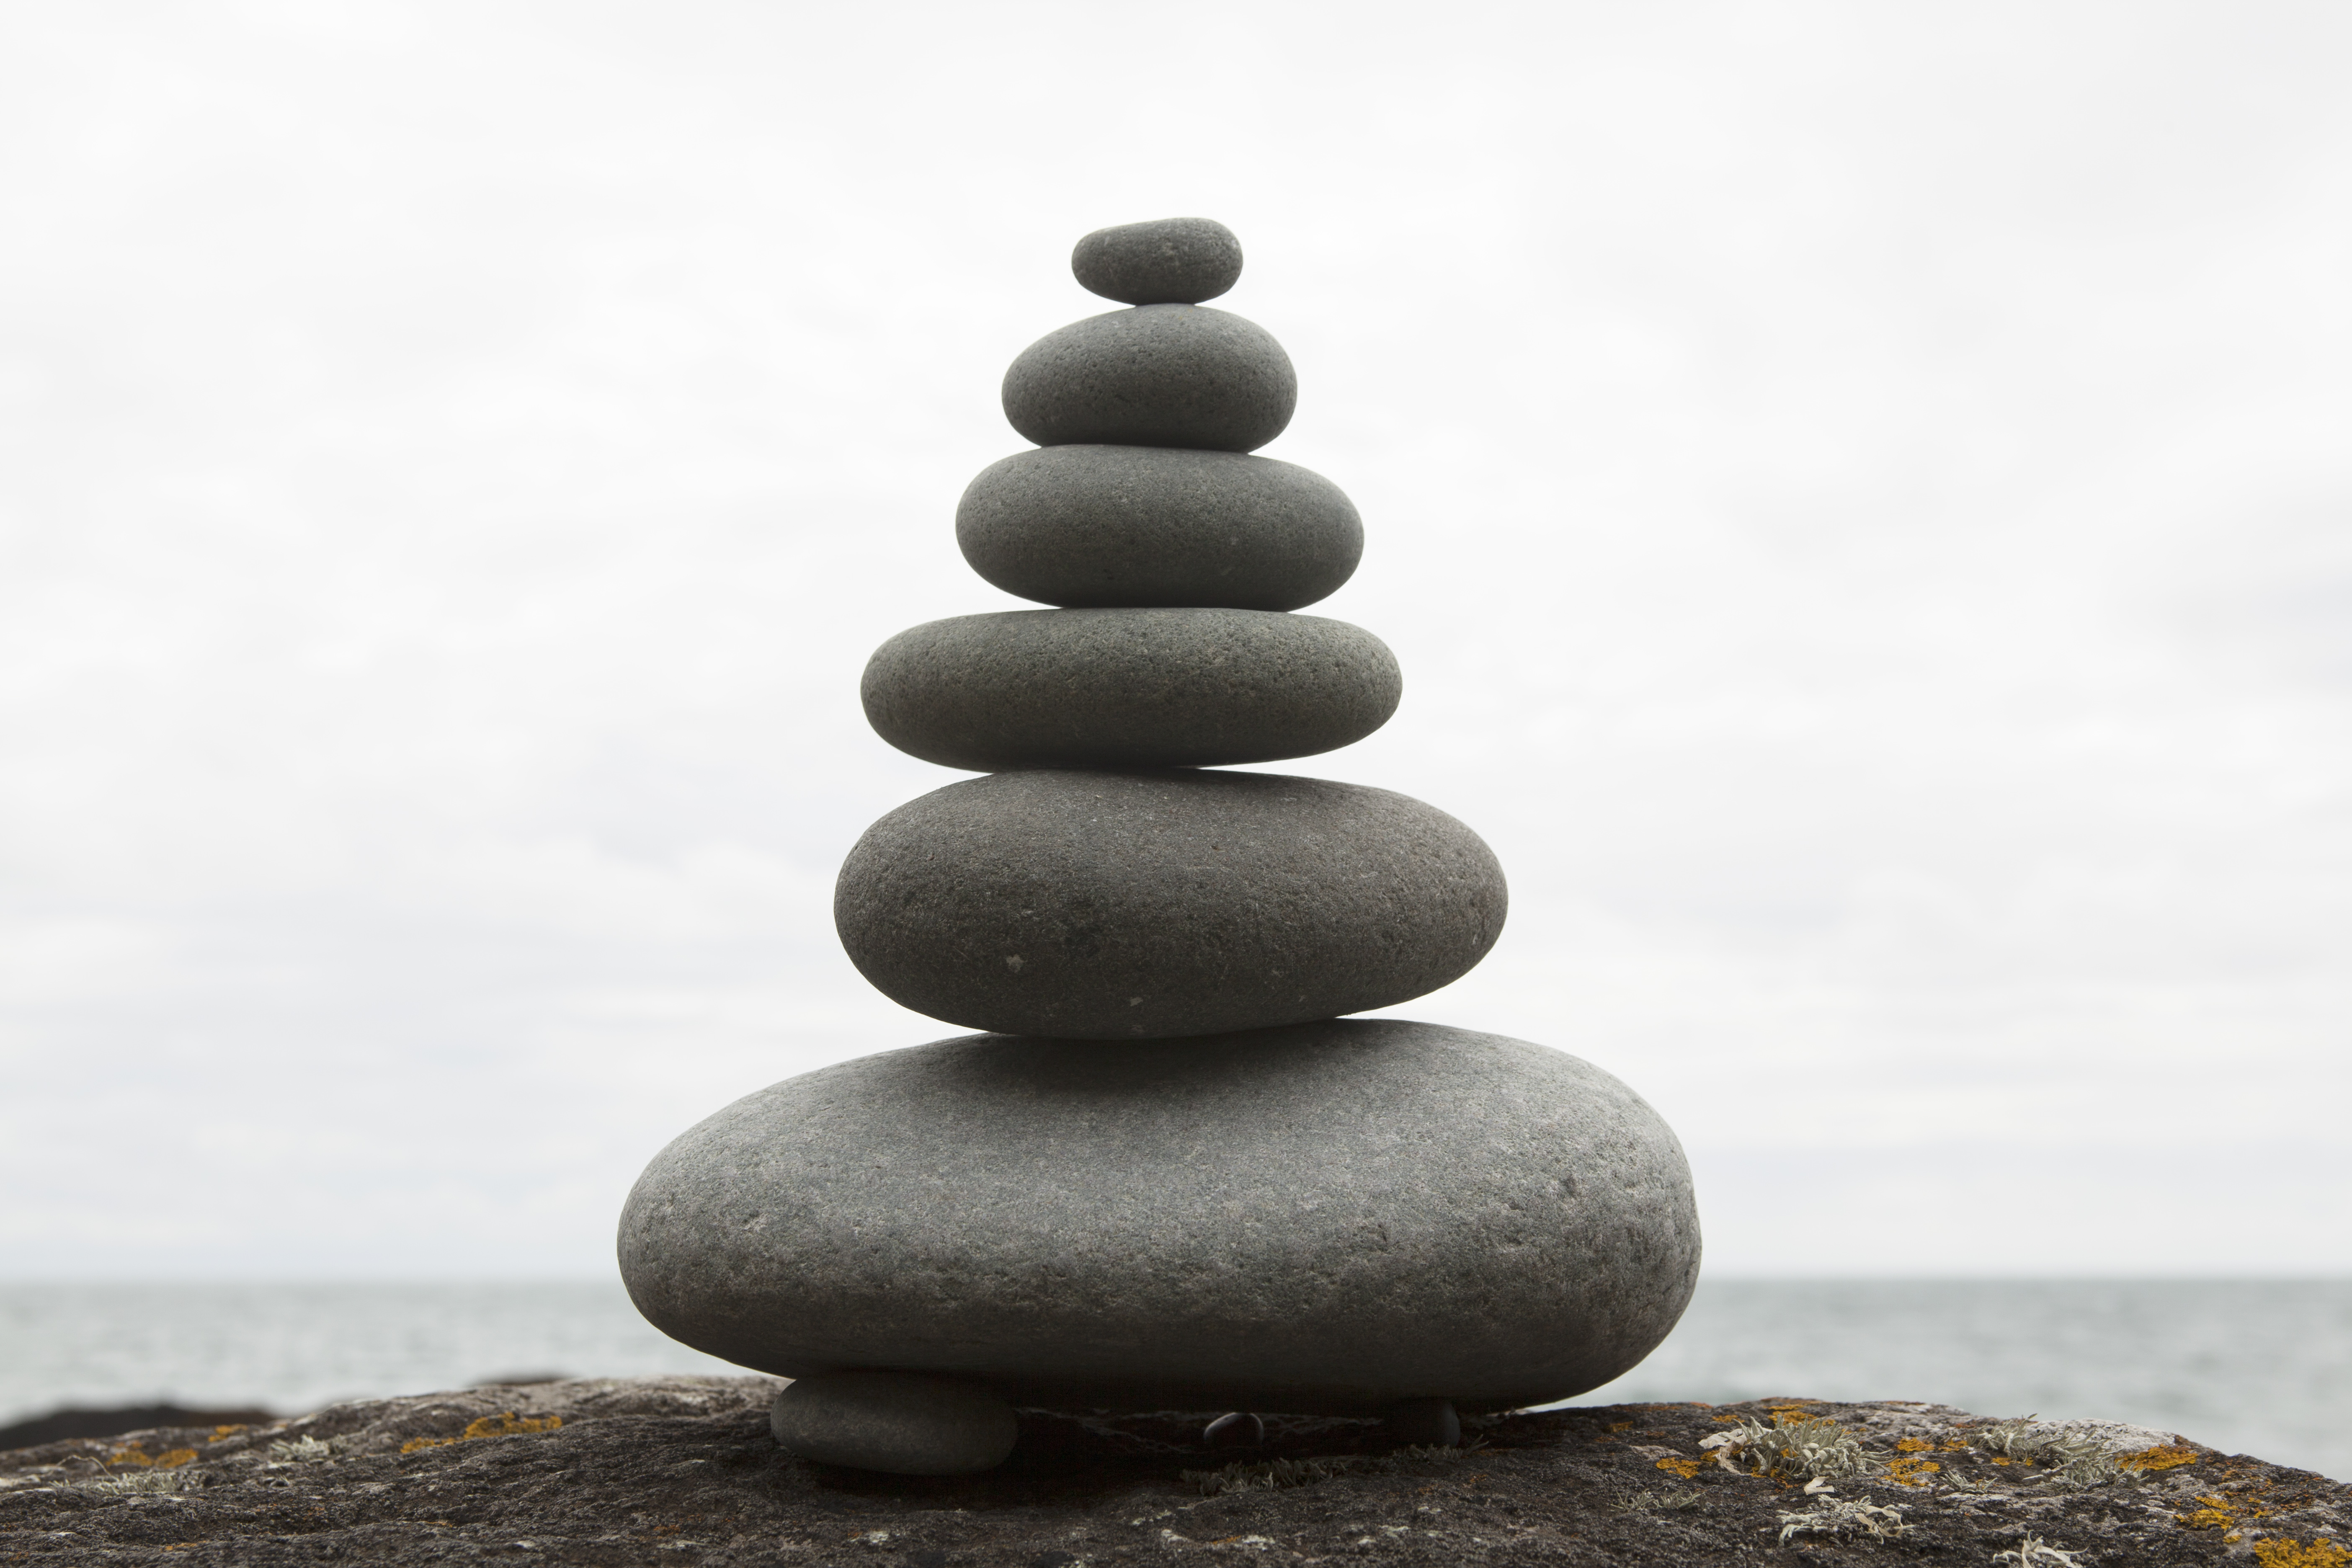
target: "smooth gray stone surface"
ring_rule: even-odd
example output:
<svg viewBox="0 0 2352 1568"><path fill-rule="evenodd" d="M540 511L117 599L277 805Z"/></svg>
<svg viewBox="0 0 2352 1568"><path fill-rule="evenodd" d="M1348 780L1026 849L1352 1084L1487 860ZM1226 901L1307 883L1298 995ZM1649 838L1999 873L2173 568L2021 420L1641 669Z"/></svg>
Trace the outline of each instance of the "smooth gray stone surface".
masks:
<svg viewBox="0 0 2352 1568"><path fill-rule="evenodd" d="M1223 225L1206 218L1181 217L1128 224L1097 230L1084 237L1074 248L1071 266L1077 281L1091 292L1129 304L1197 303L1226 293L1240 278L1244 257L1238 237Z"/></svg>
<svg viewBox="0 0 2352 1568"><path fill-rule="evenodd" d="M892 637L870 658L860 687L866 713L877 733L901 751L944 766L990 772L1016 768L1157 768L1273 761L1337 750L1374 731L1393 714L1402 691L1398 662L1381 640L1343 621L1255 610L1119 608L1018 611L957 617L919 626Z"/></svg>
<svg viewBox="0 0 2352 1568"><path fill-rule="evenodd" d="M1222 606L1275 611L1295 610L1330 595L1355 572L1364 536L1358 511L1336 485L1308 469L1271 458L1195 449L1081 444L1034 448L993 464L971 481L957 510L957 540L969 564L992 584L1024 598L1066 606Z"/></svg>
<svg viewBox="0 0 2352 1568"><path fill-rule="evenodd" d="M1094 316L1065 327L1024 349L1008 370L1001 390L1005 416L1021 435L1040 446L1092 443L1249 451L1280 436L1295 410L1297 381L1289 359L1274 338L1254 323L1227 312L1190 305L1150 305Z"/></svg>
<svg viewBox="0 0 2352 1568"><path fill-rule="evenodd" d="M875 1363L982 1379L1016 1405L1381 1415L1403 1399L1444 1398L1473 1413L1565 1399L1622 1374L1664 1339L1685 1308L1699 1268L1699 1235L1687 1165L1674 1134L1628 1087L1578 1058L1522 1041L1416 1022L1341 1020L1213 1038L1105 1046L980 1036L878 1054L787 1080L738 1101L677 1139L651 1163L626 1203L618 1237L621 1270L637 1308L664 1332L723 1359L788 1376Z"/></svg>
<svg viewBox="0 0 2352 1568"><path fill-rule="evenodd" d="M1427 805L1387 790L1263 773L1009 772L950 784L901 806L873 825L852 849L835 883L835 924L849 956L868 980L902 1006L963 1026L1057 1038L1135 1039L1261 1027L1395 1005L1453 981L1484 958L1502 929L1507 902L1504 875L1491 850L1464 824Z"/></svg>
<svg viewBox="0 0 2352 1568"><path fill-rule="evenodd" d="M907 1475L959 1475L991 1469L1009 1455L1018 1436L1013 1407L989 1387L961 1379L885 1371L846 1369L795 1380L778 1393L771 1410L771 1432L786 1453L820 1462Z"/></svg>

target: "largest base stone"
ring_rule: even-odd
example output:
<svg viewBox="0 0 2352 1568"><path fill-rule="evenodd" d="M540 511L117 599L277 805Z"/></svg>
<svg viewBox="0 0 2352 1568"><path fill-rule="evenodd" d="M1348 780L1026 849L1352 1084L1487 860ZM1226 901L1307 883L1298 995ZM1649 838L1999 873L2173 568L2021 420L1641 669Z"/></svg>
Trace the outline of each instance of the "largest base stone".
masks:
<svg viewBox="0 0 2352 1568"><path fill-rule="evenodd" d="M679 1138L653 1161L627 1201L618 1236L621 1270L639 1310L673 1338L737 1363L787 1376L876 1367L977 1378L1021 1405L1369 1414L1407 1398L1448 1397L1468 1410L1504 1409L1562 1399L1603 1384L1637 1363L1679 1320L1696 1279L1701 1248L1687 1165L1671 1130L1625 1085L1578 1058L1517 1040L1415 1022L1340 1020L1213 1037L1112 1044L978 1035L877 1055L788 1080L738 1101Z"/></svg>

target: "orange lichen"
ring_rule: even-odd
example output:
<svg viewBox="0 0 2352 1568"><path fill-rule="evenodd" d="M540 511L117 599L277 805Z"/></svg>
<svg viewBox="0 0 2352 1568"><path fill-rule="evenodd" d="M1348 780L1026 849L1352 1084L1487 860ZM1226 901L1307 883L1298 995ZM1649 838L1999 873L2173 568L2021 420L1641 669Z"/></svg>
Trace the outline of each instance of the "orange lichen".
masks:
<svg viewBox="0 0 2352 1568"><path fill-rule="evenodd" d="M1909 1487L1925 1486L1927 1475L1941 1471L1941 1465L1914 1454L1898 1458L1891 1462L1886 1472L1888 1479L1898 1484Z"/></svg>
<svg viewBox="0 0 2352 1568"><path fill-rule="evenodd" d="M2123 1468L2142 1471L2158 1471L2170 1469L2197 1462L2199 1456L2195 1449L2182 1445L2166 1445L2116 1456L2116 1463Z"/></svg>
<svg viewBox="0 0 2352 1568"><path fill-rule="evenodd" d="M1995 1466L2007 1467L2013 1463L2010 1458L2003 1456L1996 1456L1991 1458L1990 1462Z"/></svg>
<svg viewBox="0 0 2352 1568"><path fill-rule="evenodd" d="M146 1454L136 1445L117 1450L108 1456L105 1464L110 1468L117 1464L129 1464L141 1467L152 1467L155 1462L153 1458Z"/></svg>
<svg viewBox="0 0 2352 1568"><path fill-rule="evenodd" d="M209 1444L215 1444L248 1429L245 1424L223 1424L215 1426L212 1434L205 1441Z"/></svg>
<svg viewBox="0 0 2352 1568"><path fill-rule="evenodd" d="M1672 1473L1685 1479L1694 1479L1702 1467L1702 1460L1670 1457L1659 1458L1655 1464L1655 1468Z"/></svg>
<svg viewBox="0 0 2352 1568"><path fill-rule="evenodd" d="M2352 1552L2322 1536L2305 1544L2276 1537L2257 1542L2253 1548L2254 1556L2264 1568L2343 1568L2352 1562Z"/></svg>
<svg viewBox="0 0 2352 1568"><path fill-rule="evenodd" d="M497 1415L481 1417L470 1423L458 1436L451 1437L421 1436L409 1439L399 1451L404 1455L466 1441L551 1431L562 1426L562 1416L520 1418L509 1410Z"/></svg>
<svg viewBox="0 0 2352 1568"><path fill-rule="evenodd" d="M1973 1446L1965 1440L1948 1440L1941 1445L1944 1452L1966 1452Z"/></svg>
<svg viewBox="0 0 2352 1568"><path fill-rule="evenodd" d="M486 1416L470 1423L462 1435L467 1440L548 1431L562 1426L562 1417L552 1416L518 1419L514 1412L507 1412L496 1416Z"/></svg>
<svg viewBox="0 0 2352 1568"><path fill-rule="evenodd" d="M1932 1451L1935 1446L1930 1442L1922 1439L1906 1437L1897 1441L1895 1445L1897 1451L1905 1453L1917 1453Z"/></svg>
<svg viewBox="0 0 2352 1568"><path fill-rule="evenodd" d="M173 1468L194 1461L199 1456L194 1448L178 1448L168 1451L152 1462L156 1468Z"/></svg>
<svg viewBox="0 0 2352 1568"><path fill-rule="evenodd" d="M1744 1417L1731 1414L1718 1414L1710 1418L1717 1424L1729 1424L1740 1422Z"/></svg>
<svg viewBox="0 0 2352 1568"><path fill-rule="evenodd" d="M1631 1429L1635 1423L1629 1421L1617 1422L1609 1424L1607 1429L1612 1432L1622 1432Z"/></svg>

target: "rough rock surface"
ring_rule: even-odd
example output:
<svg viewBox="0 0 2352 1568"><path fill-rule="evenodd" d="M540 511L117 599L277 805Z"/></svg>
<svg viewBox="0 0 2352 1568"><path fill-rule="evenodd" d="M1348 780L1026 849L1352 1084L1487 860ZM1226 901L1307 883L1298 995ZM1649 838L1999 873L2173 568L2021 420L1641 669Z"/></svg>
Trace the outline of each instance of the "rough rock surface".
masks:
<svg viewBox="0 0 2352 1568"><path fill-rule="evenodd" d="M1248 452L1277 437L1287 426L1297 400L1296 372L1274 337L1242 317L1202 306L1150 305L1090 317L1056 331L1024 350L1007 371L1002 388L1003 411L1017 432L1040 446L1081 443L1191 447Z"/></svg>
<svg viewBox="0 0 2352 1568"><path fill-rule="evenodd" d="M1093 293L1129 304L1196 303L1224 294L1237 282L1243 268L1243 251L1236 236L1222 223L1201 217L1179 217L1118 226L1087 233L1073 249L1072 270L1078 282Z"/></svg>
<svg viewBox="0 0 2352 1568"><path fill-rule="evenodd" d="M1026 1412L1009 1463L980 1477L918 1480L830 1468L781 1454L768 1430L770 1379L587 1380L345 1405L274 1427L228 1432L168 1430L0 1455L0 1560L43 1568L268 1568L332 1563L928 1568L1066 1568L1118 1563L1346 1564L1503 1568L1544 1564L1685 1568L1693 1563L1988 1564L2031 1535L2097 1568L2158 1568L2227 1562L2251 1568L2317 1568L2343 1562L2326 1542L2352 1542L2352 1486L2155 1434L2112 1433L2115 1447L2172 1449L2144 1479L2074 1490L2039 1466L1996 1466L1969 1440L1985 1423L1947 1406L1809 1405L1857 1435L1876 1466L1933 1456L1905 1479L1839 1482L1834 1496L1900 1508L1901 1535L1797 1533L1780 1544L1785 1515L1819 1510L1796 1482L1738 1475L1700 1458L1699 1442L1759 1405L1598 1406L1470 1421L1464 1450L1396 1450L1373 1422L1273 1419L1265 1446L1246 1456L1199 1447L1202 1415L1091 1418ZM135 1448L146 1456L190 1455L152 1490L106 1490L108 1456ZM153 1469L116 1458L116 1474L142 1478Z"/></svg>
<svg viewBox="0 0 2352 1568"><path fill-rule="evenodd" d="M1223 606L1275 611L1295 610L1326 597L1349 580L1364 547L1361 518L1340 489L1309 469L1271 458L1184 448L1078 444L1034 449L998 461L969 484L956 511L959 545L974 572L1008 593L1045 604L1076 606Z"/></svg>
<svg viewBox="0 0 2352 1568"><path fill-rule="evenodd" d="M1509 1408L1571 1396L1609 1381L1644 1358L1681 1318L1699 1270L1700 1239L1687 1163L1673 1133L1644 1101L1610 1074L1563 1052L1494 1035L1400 1020L1339 1020L1207 1038L1108 1043L971 1037L858 1058L782 1082L738 1101L678 1138L651 1162L625 1205L618 1239L622 1274L640 1311L666 1334L740 1365L786 1375L881 1366L982 1380L1019 1405L1227 1408L1372 1415L1404 1399L1445 1398L1466 1409Z"/></svg>
<svg viewBox="0 0 2352 1568"><path fill-rule="evenodd" d="M1401 1004L1457 978L1486 955L1503 925L1507 897L1500 866L1484 842L1456 819L1408 796L1367 787L1268 773L1016 772L956 783L906 804L872 825L847 857L836 883L835 924L850 958L871 983L905 1007L973 1029L1062 1038L1150 1038L1298 1023Z"/></svg>
<svg viewBox="0 0 2352 1568"><path fill-rule="evenodd" d="M904 752L945 766L988 773L1016 768L1169 768L1277 761L1338 750L1378 730L1394 713L1403 689L1397 660L1380 638L1347 623L1323 617L1229 608L1113 608L1019 611L955 617L918 626L889 639L870 658L860 686L865 710L877 733Z"/></svg>

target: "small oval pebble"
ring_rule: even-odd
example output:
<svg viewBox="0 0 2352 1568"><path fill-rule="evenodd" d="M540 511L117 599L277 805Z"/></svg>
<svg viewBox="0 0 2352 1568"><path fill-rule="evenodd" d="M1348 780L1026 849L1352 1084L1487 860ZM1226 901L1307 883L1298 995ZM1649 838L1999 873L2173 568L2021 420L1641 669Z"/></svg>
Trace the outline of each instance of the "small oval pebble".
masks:
<svg viewBox="0 0 2352 1568"><path fill-rule="evenodd" d="M991 584L1025 598L1065 606L1224 606L1275 611L1295 610L1326 597L1349 579L1360 558L1364 533L1357 510L1337 486L1308 469L1279 460L1229 452L1130 446L1066 445L1024 451L991 466L972 480L957 509L957 537L967 562Z"/></svg>
<svg viewBox="0 0 2352 1568"><path fill-rule="evenodd" d="M1343 621L1270 612L1216 608L1154 609L1121 608L1020 611L956 617L911 628L887 641L870 659L861 685L865 710L877 734L902 752L944 766L968 769L1188 767L1301 758L1346 746L1379 729L1395 710L1402 688L1396 659L1381 639Z"/></svg>
<svg viewBox="0 0 2352 1568"><path fill-rule="evenodd" d="M1097 443L1250 451L1279 437L1292 416L1297 395L1295 370L1276 340L1255 324L1231 313L1188 305L1150 305L1087 318L1043 338L1020 353L1004 376L1002 396L1006 417L1022 436L1041 446Z"/></svg>
<svg viewBox="0 0 2352 1568"><path fill-rule="evenodd" d="M1238 279L1244 264L1239 238L1225 226L1206 218L1189 217L1134 223L1094 231L1079 240L1072 254L1072 271L1082 286L1098 295L1133 305L1165 303L1194 304L1226 293Z"/></svg>
<svg viewBox="0 0 2352 1568"><path fill-rule="evenodd" d="M739 1100L678 1138L652 1161L628 1199L619 1231L619 1266L635 1304L657 1328L709 1353L777 1374L877 1364L981 1379L1015 1405L1402 1416L1412 1442L1444 1441L1445 1400L1472 1414L1569 1398L1621 1375L1663 1341L1689 1300L1701 1258L1690 1171L1673 1132L1631 1088L1575 1056L1516 1039L1406 1020L1339 1020L1197 1039L1101 1044L982 1036L883 1052L792 1079Z"/></svg>
<svg viewBox="0 0 2352 1568"><path fill-rule="evenodd" d="M771 1432L786 1453L820 1462L905 1475L961 1475L988 1470L1008 1458L1018 1436L1013 1406L985 1386L960 1379L884 1371L851 1370L818 1373L795 1379L777 1394L771 1410Z"/></svg>
<svg viewBox="0 0 2352 1568"><path fill-rule="evenodd" d="M1457 819L1402 794L1333 782L1266 773L1019 771L960 782L912 801L873 824L850 853L836 880L835 925L850 958L870 982L902 1006L969 1027L1038 1037L1132 1039L1260 1027L1394 1005L1449 983L1481 961L1501 931L1507 903L1503 872L1488 847Z"/></svg>

